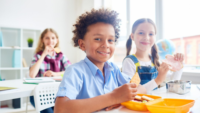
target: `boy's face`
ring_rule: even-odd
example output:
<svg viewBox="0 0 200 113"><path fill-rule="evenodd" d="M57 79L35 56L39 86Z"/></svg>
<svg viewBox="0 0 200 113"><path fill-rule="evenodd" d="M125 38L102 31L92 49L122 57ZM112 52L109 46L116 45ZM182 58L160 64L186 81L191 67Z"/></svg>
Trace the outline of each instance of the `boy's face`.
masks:
<svg viewBox="0 0 200 113"><path fill-rule="evenodd" d="M87 57L96 65L98 65L105 62L112 57L113 54L115 49L115 33L114 29L112 25L100 22L99 23L93 24L89 26L88 25L87 31L85 35L83 40L81 39L78 40L80 48L81 49L86 52Z"/></svg>

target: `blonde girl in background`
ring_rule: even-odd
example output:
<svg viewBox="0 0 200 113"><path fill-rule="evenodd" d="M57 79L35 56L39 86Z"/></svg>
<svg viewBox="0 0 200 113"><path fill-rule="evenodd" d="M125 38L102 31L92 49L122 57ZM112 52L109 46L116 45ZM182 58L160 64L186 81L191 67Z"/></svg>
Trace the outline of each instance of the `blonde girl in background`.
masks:
<svg viewBox="0 0 200 113"><path fill-rule="evenodd" d="M39 40L38 45L36 49L34 57L31 64L30 70L30 74L29 74L31 78L40 77L52 77L59 76L62 74L64 74L65 69L71 64L69 60L64 56L62 52L58 51L56 53L56 49L54 48L59 48L59 38L56 32L56 31L51 28L46 28L42 33Z"/></svg>
<svg viewBox="0 0 200 113"><path fill-rule="evenodd" d="M33 58L29 71L29 75L31 78L40 77L53 77L60 76L63 74L64 74L65 69L71 64L63 54L61 51L55 49L58 48L59 48L59 39L58 35L55 30L54 30L51 28L47 28L42 32L38 42L37 48L36 48L34 57ZM48 108L42 111L40 112L42 113L53 113L53 108ZM33 95L32 97L31 95L30 100L31 104L35 107Z"/></svg>

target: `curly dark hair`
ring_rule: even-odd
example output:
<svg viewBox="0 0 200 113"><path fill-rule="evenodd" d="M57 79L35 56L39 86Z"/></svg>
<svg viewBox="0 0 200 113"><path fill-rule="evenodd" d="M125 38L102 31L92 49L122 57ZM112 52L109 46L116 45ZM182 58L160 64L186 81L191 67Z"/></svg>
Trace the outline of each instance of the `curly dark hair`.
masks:
<svg viewBox="0 0 200 113"><path fill-rule="evenodd" d="M72 39L74 44L74 47L80 46L78 44L78 40L81 39L83 39L87 31L88 26L89 26L96 23L101 22L108 24L111 24L114 28L115 32L115 36L116 40L116 42L119 37L120 26L119 24L121 20L116 17L118 17L118 13L116 11L102 8L98 10L93 9L89 12L87 12L78 17L78 18L75 24L73 26L76 28L73 31L74 35Z"/></svg>

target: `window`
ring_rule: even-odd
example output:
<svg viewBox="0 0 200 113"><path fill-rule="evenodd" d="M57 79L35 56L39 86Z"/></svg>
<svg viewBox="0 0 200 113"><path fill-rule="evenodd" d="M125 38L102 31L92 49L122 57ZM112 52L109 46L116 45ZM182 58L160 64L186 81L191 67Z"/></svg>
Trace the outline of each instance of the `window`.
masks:
<svg viewBox="0 0 200 113"><path fill-rule="evenodd" d="M181 51L181 45L178 45L176 48L176 53L180 53Z"/></svg>
<svg viewBox="0 0 200 113"><path fill-rule="evenodd" d="M192 65L194 66L200 64L200 61L198 61L198 55L200 55L200 46L198 42L200 41L200 34L199 30L200 22L200 16L198 16L198 15L200 8L199 6L200 2L199 0L163 0L163 38L166 38L172 40L176 46L181 48L175 48L178 49L180 49L175 51L180 52L181 52L185 55L185 59L184 63L187 65Z"/></svg>
<svg viewBox="0 0 200 113"><path fill-rule="evenodd" d="M198 55L200 55L200 44L198 44Z"/></svg>
<svg viewBox="0 0 200 113"><path fill-rule="evenodd" d="M126 41L129 36L131 32L131 28L134 21L140 18L144 18L145 17L150 18L157 24L158 32L158 39L163 39L163 38L171 40L175 45L176 49L174 53L182 53L186 56L184 61L185 65L184 67L190 66L197 67L200 63L200 31L199 33L200 27L200 16L198 16L200 9L199 5L200 1L198 0L161 0L163 1L155 0L104 0L105 4L112 4L109 8L113 9L120 13L120 17L122 20L121 26L120 39L116 47L116 49L112 59L113 62L121 65L123 60L126 55ZM133 45L131 53L134 53L135 50Z"/></svg>
<svg viewBox="0 0 200 113"><path fill-rule="evenodd" d="M115 52L112 58L111 59L113 62L119 66L121 66L124 58L126 57L126 42L128 38L131 33L131 29L133 24L137 19L144 18L151 18L155 23L155 0L105 0L104 6L107 8L110 8L118 12L119 13L119 17L121 20L120 33L120 37L115 49ZM135 52L134 43L132 46L132 50L131 54L133 54Z"/></svg>
<svg viewBox="0 0 200 113"><path fill-rule="evenodd" d="M133 23L137 20L141 18L149 18L153 20L155 23L155 0L130 0L130 21L129 25L130 23L130 28L132 28Z"/></svg>
<svg viewBox="0 0 200 113"><path fill-rule="evenodd" d="M186 47L186 55L189 56L191 55L191 45L189 43Z"/></svg>

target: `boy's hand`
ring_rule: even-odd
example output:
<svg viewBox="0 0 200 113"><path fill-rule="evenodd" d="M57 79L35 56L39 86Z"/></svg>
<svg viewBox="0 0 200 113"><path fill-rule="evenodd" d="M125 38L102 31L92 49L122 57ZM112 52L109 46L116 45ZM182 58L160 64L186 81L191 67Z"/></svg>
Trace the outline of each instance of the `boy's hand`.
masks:
<svg viewBox="0 0 200 113"><path fill-rule="evenodd" d="M156 79L155 78L155 82L158 84L156 85L159 85L165 80L167 72L169 71L170 67L167 63L163 62L162 63L158 69L158 75Z"/></svg>
<svg viewBox="0 0 200 113"><path fill-rule="evenodd" d="M184 55L181 53L176 53L174 56L174 60L182 62L184 61Z"/></svg>
<svg viewBox="0 0 200 113"><path fill-rule="evenodd" d="M45 72L44 72L43 76L48 77L52 77L56 76L56 73L50 70L49 70Z"/></svg>
<svg viewBox="0 0 200 113"><path fill-rule="evenodd" d="M111 106L110 106L105 109L107 111L111 110L120 106L122 104L116 104Z"/></svg>
<svg viewBox="0 0 200 113"><path fill-rule="evenodd" d="M126 84L125 84L119 87L114 90L113 89L112 96L112 97L116 104L118 104L122 102L133 100L136 95L137 89L136 84L132 83L128 83Z"/></svg>

